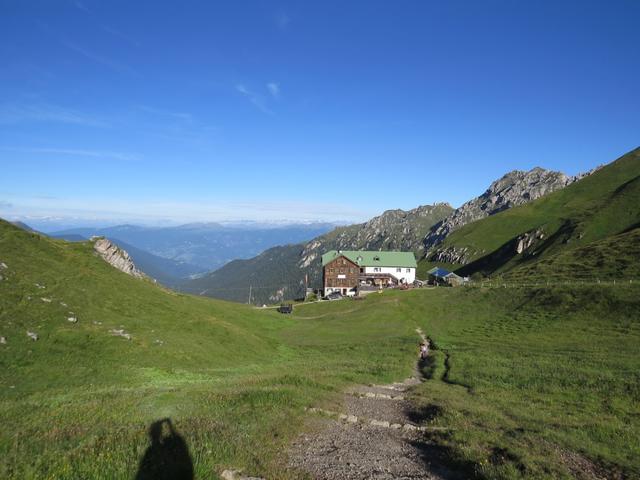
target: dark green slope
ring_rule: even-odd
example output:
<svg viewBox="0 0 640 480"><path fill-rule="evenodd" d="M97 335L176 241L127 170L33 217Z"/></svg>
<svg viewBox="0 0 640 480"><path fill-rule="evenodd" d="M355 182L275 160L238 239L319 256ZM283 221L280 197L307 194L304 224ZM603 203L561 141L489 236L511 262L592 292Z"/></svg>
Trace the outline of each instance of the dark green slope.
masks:
<svg viewBox="0 0 640 480"><path fill-rule="evenodd" d="M272 247L256 257L246 260L235 260L217 270L206 275L183 284L179 289L193 294L228 300L242 303L263 304L275 303L283 299L292 299L304 297L304 273L298 266L300 255L304 248L304 244Z"/></svg>
<svg viewBox="0 0 640 480"><path fill-rule="evenodd" d="M635 149L622 157L570 186L523 206L511 209L467 225L449 236L439 248L439 252L466 252L466 264L451 265L464 275L480 272L486 275L509 272L534 263L543 262L561 252L572 250L609 237L623 233L640 224L640 149ZM437 260L435 255L421 261L423 266ZM615 260L616 255L610 255L609 260ZM570 254L566 253L563 258L568 259ZM612 246L619 245L613 241Z"/></svg>

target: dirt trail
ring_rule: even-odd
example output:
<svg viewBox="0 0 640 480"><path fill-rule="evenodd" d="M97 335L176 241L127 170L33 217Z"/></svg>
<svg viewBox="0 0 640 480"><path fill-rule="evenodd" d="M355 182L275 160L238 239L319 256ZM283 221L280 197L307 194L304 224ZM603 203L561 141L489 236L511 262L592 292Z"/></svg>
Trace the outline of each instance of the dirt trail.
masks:
<svg viewBox="0 0 640 480"><path fill-rule="evenodd" d="M410 415L411 406L405 399L405 393L423 380L417 365L414 375L402 382L385 385L356 386L345 392L342 412L334 412L316 408L309 409L310 433L299 436L292 446L289 458L289 466L309 474L315 480L392 479L447 479L460 478L442 465L438 449L425 440L425 432L431 428L416 424ZM421 329L416 330L424 342L425 337Z"/></svg>

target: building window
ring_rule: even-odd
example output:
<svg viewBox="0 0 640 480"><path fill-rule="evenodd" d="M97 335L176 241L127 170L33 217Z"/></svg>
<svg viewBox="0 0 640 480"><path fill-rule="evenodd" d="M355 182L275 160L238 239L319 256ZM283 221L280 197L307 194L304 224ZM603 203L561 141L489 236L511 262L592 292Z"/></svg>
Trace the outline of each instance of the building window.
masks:
<svg viewBox="0 0 640 480"><path fill-rule="evenodd" d="M353 274L354 272L354 268L350 268L350 273Z"/></svg>
<svg viewBox="0 0 640 480"><path fill-rule="evenodd" d="M410 273L411 271L410 267L409 269L408 267L406 270L406 273Z"/></svg>
<svg viewBox="0 0 640 480"><path fill-rule="evenodd" d="M329 273L333 274L334 273L334 269L332 268L330 268L329 271Z"/></svg>
<svg viewBox="0 0 640 480"><path fill-rule="evenodd" d="M396 268L396 272L399 273L401 272L401 268Z"/></svg>
<svg viewBox="0 0 640 480"><path fill-rule="evenodd" d="M342 268L340 268L339 271L340 274L343 274L344 273L344 269Z"/></svg>
<svg viewBox="0 0 640 480"><path fill-rule="evenodd" d="M381 268L379 267L374 267L374 272L378 273L381 272Z"/></svg>

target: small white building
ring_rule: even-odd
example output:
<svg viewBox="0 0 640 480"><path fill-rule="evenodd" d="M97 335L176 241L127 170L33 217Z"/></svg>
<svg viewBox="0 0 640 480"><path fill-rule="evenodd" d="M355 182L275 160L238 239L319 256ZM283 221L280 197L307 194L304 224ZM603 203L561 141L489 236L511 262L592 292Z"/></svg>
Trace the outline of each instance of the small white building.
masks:
<svg viewBox="0 0 640 480"><path fill-rule="evenodd" d="M332 250L322 255L323 273L323 296L337 291L343 295L355 295L358 290L375 289L403 285L409 285L415 283L417 263L414 254L410 252L378 251L340 251Z"/></svg>

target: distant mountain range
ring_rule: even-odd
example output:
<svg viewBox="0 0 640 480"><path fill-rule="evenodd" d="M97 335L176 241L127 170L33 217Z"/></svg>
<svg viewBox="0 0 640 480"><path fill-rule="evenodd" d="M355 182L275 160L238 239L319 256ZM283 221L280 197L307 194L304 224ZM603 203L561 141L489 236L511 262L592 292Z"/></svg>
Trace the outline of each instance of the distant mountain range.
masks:
<svg viewBox="0 0 640 480"><path fill-rule="evenodd" d="M580 205L582 218L589 218L588 206L601 205L603 209L608 200L627 198L634 182L640 171L637 149L612 164L574 177L537 167L529 171L512 171L492 183L484 193L456 209L445 203L421 206L409 211L391 210L363 224L341 227L303 243L272 248L251 259L233 261L218 270L183 284L180 289L187 292L235 301L248 302L251 289L251 303L272 303L303 295L304 286L319 287L321 282L320 255L329 249L409 250L414 252L419 260L419 272L423 277L428 268L436 264L445 266L464 274L478 273L489 275L509 270L504 264L512 265L499 248L508 248L511 256L518 255L552 235L564 237L558 229L572 217L573 201ZM590 235L590 241L625 232L634 225L632 221L605 230L607 235ZM546 209L544 214L523 219L541 205L553 205L554 199L564 198L567 194L566 204ZM625 204L622 208L635 221L640 221L637 206ZM611 179L610 172L620 170L624 165L627 172ZM529 262L539 253L524 253ZM616 198L616 188L625 194ZM623 238L627 245L634 235ZM594 185L586 190L582 185ZM587 199L589 191L594 198Z"/></svg>
<svg viewBox="0 0 640 480"><path fill-rule="evenodd" d="M49 233L49 236L74 241L86 240L93 236L102 236L107 237L130 254L136 264L144 273L168 286L174 286L193 276L199 275L218 268L232 260L240 258L250 258L275 245L301 242L313 238L326 232L333 228L335 224L323 223L277 225L253 224L241 224L230 226L213 223L193 223L175 227L147 227L132 225L123 225L105 228L77 228Z"/></svg>

